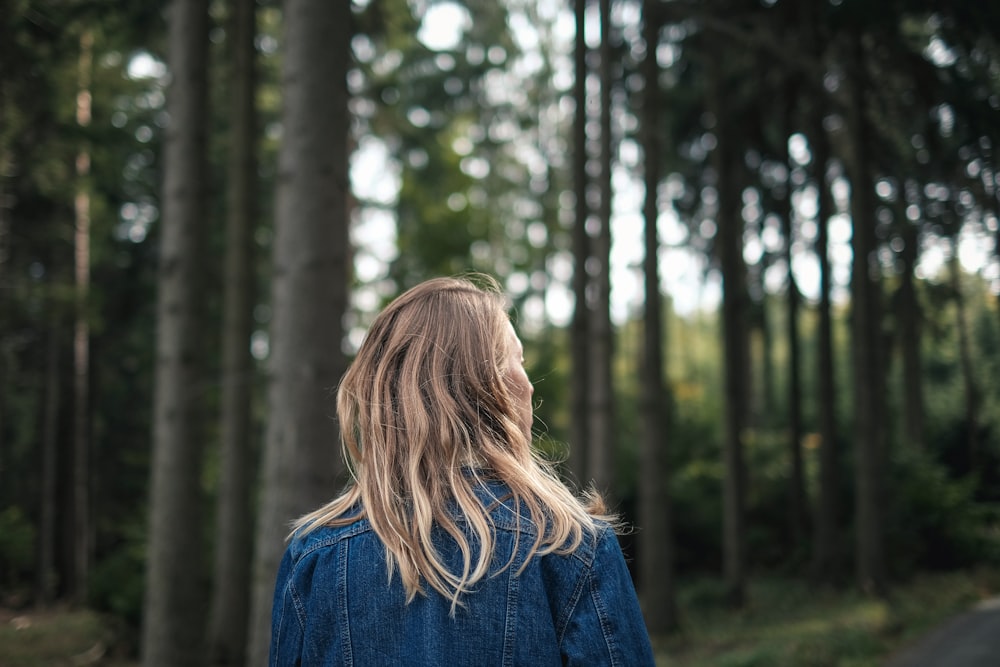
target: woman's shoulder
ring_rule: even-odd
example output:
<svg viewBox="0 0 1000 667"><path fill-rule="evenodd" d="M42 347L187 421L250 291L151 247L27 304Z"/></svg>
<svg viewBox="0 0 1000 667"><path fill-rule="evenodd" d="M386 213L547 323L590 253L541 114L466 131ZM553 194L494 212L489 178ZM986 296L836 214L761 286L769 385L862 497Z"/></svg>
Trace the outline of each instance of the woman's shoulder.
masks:
<svg viewBox="0 0 1000 667"><path fill-rule="evenodd" d="M535 520L523 499L519 499L506 482L494 480L484 480L476 488L476 493L481 503L488 513L491 521L497 529L513 531L531 536L535 535L537 531Z"/></svg>
<svg viewBox="0 0 1000 667"><path fill-rule="evenodd" d="M502 530L509 530L532 536L540 529L548 531L550 526L537 526L536 521L540 519L547 520L552 519L544 502L540 507L543 517L533 516L527 503L522 499L518 499L508 484L502 481L484 481L477 490L480 500L489 513L495 527ZM597 517L589 517L581 526L581 539L574 551L577 557L592 560L595 551L603 541L610 539L616 541L616 532L613 525Z"/></svg>
<svg viewBox="0 0 1000 667"><path fill-rule="evenodd" d="M291 535L287 549L288 553L293 559L298 560L316 551L333 547L345 540L372 530L370 522L364 518L359 518L349 523L329 525L310 525L302 526Z"/></svg>

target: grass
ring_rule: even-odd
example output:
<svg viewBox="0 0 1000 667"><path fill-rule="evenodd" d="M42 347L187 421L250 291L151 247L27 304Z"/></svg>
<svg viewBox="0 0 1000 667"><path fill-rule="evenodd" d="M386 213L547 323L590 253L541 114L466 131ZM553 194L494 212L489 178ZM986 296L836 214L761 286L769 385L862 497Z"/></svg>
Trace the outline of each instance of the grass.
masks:
<svg viewBox="0 0 1000 667"><path fill-rule="evenodd" d="M659 667L874 667L881 664L896 650L920 637L943 620L972 606L975 602L1000 593L1000 572L983 570L974 572L922 575L894 588L888 600L873 599L856 592L819 588L797 580L769 579L755 580L749 584L749 603L743 611L728 610L724 607L721 583L715 580L691 582L682 586L678 597L682 626L679 632L666 638L653 638Z"/></svg>
<svg viewBox="0 0 1000 667"><path fill-rule="evenodd" d="M94 666L109 667L113 665L123 667L128 664L117 657L115 624L109 619L91 611L55 608L42 611L30 610L16 611L0 610L0 663L4 667L75 667Z"/></svg>

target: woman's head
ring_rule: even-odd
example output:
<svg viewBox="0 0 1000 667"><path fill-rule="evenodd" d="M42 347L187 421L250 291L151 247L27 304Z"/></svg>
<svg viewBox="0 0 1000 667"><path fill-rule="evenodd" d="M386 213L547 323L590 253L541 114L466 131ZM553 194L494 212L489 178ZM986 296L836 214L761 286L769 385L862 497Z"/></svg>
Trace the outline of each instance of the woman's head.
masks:
<svg viewBox="0 0 1000 667"><path fill-rule="evenodd" d="M338 410L346 452L357 475L365 475L367 465L401 474L433 471L465 465L496 466L498 457L529 458L532 387L522 367L522 349L506 312L506 300L495 281L484 276L476 281L458 278L436 278L420 284L395 299L375 319L339 389Z"/></svg>
<svg viewBox="0 0 1000 667"><path fill-rule="evenodd" d="M343 525L366 517L385 546L390 576L397 567L410 600L428 584L454 603L491 569L495 532L490 511L476 492L484 476L505 483L515 506L523 509L534 537L527 556L554 551L568 552L581 543L584 532L594 529L594 516L604 516L603 501L595 494L582 504L559 480L550 464L531 451L532 387L523 368L523 350L507 315L506 300L494 279L479 277L472 279L440 278L421 283L398 297L376 317L338 391L337 409L345 454L355 479L342 496L295 522L296 529L308 531L320 525ZM448 569L434 546L433 529L445 530L461 551L464 566L458 572Z"/></svg>

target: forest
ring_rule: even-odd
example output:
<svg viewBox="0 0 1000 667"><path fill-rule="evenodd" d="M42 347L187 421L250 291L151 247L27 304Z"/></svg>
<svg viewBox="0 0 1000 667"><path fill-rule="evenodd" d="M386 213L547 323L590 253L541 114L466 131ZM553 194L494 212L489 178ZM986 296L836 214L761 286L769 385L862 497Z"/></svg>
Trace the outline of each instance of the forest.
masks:
<svg viewBox="0 0 1000 667"><path fill-rule="evenodd" d="M991 571L994 596L1000 585L1000 145L1000 3L968 0L210 0L6 0L0 4L0 610L88 609L114 621L116 657L147 666L265 665L274 577L290 521L333 497L347 481L335 420L335 388L374 313L401 291L429 277L482 272L504 284L535 389L535 443L575 487L603 489L634 529L621 537L657 655L670 665L671 639L691 631L692 596L718 609L759 610L754 585L771 577L881 601L923 574Z"/></svg>

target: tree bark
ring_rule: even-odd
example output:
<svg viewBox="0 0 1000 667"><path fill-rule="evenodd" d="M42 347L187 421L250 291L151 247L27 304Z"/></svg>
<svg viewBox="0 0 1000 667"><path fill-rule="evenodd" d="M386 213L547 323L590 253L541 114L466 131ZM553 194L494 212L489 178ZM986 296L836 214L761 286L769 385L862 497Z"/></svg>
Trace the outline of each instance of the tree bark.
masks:
<svg viewBox="0 0 1000 667"><path fill-rule="evenodd" d="M922 316L914 282L914 271L918 255L919 231L917 226L908 222L903 218L903 248L900 254L902 268L896 302L900 351L902 365L903 431L907 447L920 451L924 449L924 411L923 378L921 354Z"/></svg>
<svg viewBox="0 0 1000 667"><path fill-rule="evenodd" d="M793 551L802 546L805 538L807 505L806 499L802 450L801 402L802 390L800 367L801 361L798 327L800 295L792 266L793 258L794 231L791 172L793 167L789 154L787 139L791 133L792 101L797 98L795 86L788 85L783 113L782 144L779 149L782 160L789 170L779 211L785 244L783 254L787 270L786 319L786 336L789 354L787 369L788 442L790 465L790 476L788 492L788 520L791 546Z"/></svg>
<svg viewBox="0 0 1000 667"><path fill-rule="evenodd" d="M611 89L610 0L600 0L601 37L600 58L600 138L601 152L600 201L598 213L599 230L593 241L593 263L597 270L594 277L595 300L590 323L590 381L588 462L589 477L600 491L606 493L613 492L615 481L613 422L614 416L612 378L613 334L610 316L611 196L612 139L611 134Z"/></svg>
<svg viewBox="0 0 1000 667"><path fill-rule="evenodd" d="M823 126L823 109L818 104L813 110L809 140L813 150L812 170L818 193L817 212L817 236L815 250L819 266L819 300L818 307L816 388L818 397L819 447L819 488L814 525L814 542L812 572L815 579L832 580L841 566L837 557L838 533L840 519L839 496L838 490L840 481L836 426L836 401L831 306L832 277L828 249L829 220L833 211L833 204L826 173L830 155L829 142Z"/></svg>
<svg viewBox="0 0 1000 667"><path fill-rule="evenodd" d="M57 513L58 501L57 488L59 437L58 430L61 394L61 383L59 363L60 335L59 308L50 293L48 307L50 315L46 359L45 402L41 438L41 489L38 534L39 553L36 586L38 601L44 606L55 599L57 579L56 556Z"/></svg>
<svg viewBox="0 0 1000 667"><path fill-rule="evenodd" d="M768 310L770 298L761 284L762 294L757 317L755 319L760 331L760 397L751 395L747 401L755 403L750 409L750 413L756 416L764 415L763 424L768 427L773 426L776 406L774 343L774 334ZM767 267L763 256L758 270L763 284L763 275Z"/></svg>
<svg viewBox="0 0 1000 667"><path fill-rule="evenodd" d="M959 343L960 366L965 396L966 453L968 469L973 475L977 475L979 470L979 448L978 441L980 392L975 376L973 355L962 285L961 269L958 257L958 241L957 234L951 238L952 251L949 260L949 269L951 284L956 311L956 323Z"/></svg>
<svg viewBox="0 0 1000 667"><path fill-rule="evenodd" d="M230 24L231 64L231 120L229 154L229 175L225 247L222 349L221 477L217 503L216 540L209 636L209 655L212 663L218 665L240 665L244 663L249 612L250 566L247 556L252 551L250 482L254 450L251 443L251 399L254 370L249 345L253 324L253 232L257 221L255 87L255 0L234 0L230 5L232 15Z"/></svg>
<svg viewBox="0 0 1000 667"><path fill-rule="evenodd" d="M76 171L77 181L74 205L75 222L74 239L75 261L75 318L73 350L74 383L73 442L74 558L72 598L76 604L86 605L90 555L90 511L89 364L89 318L88 309L90 274L90 189L87 181L90 171L90 149L84 144L76 156ZM78 86L76 110L76 120L79 127L86 128L91 122L91 93L90 86L93 55L93 33L85 30L80 40L80 54L78 64Z"/></svg>
<svg viewBox="0 0 1000 667"><path fill-rule="evenodd" d="M207 5L199 0L174 0L169 9L168 62L172 77L166 104L170 119L165 145L165 171L158 285L156 361L151 499L142 652L144 667L170 667L204 663L204 610L206 603L203 561L201 472L206 380L203 361L206 277L204 250L207 246L206 187L207 38L208 28Z"/></svg>
<svg viewBox="0 0 1000 667"><path fill-rule="evenodd" d="M576 28L574 55L575 70L574 95L575 104L573 132L573 184L575 196L575 218L572 234L572 245L574 260L572 283L574 298L574 309L570 328L572 373L571 380L570 469L578 484L585 484L588 479L589 426L588 421L589 375L589 309L587 297L587 261L590 255L590 241L585 227L590 213L587 197L587 140L586 133L587 111L586 79L588 74L586 44L584 30L586 0L574 0Z"/></svg>
<svg viewBox="0 0 1000 667"><path fill-rule="evenodd" d="M712 154L712 166L717 176L718 202L716 245L721 267L723 286L723 340L725 404L724 421L723 556L724 574L729 602L736 607L744 606L746 595L745 496L745 469L742 438L747 416L746 404L748 371L748 312L746 286L746 269L742 252L743 227L740 212L739 188L734 171L739 160L733 144L729 117L723 99L722 63L716 53L709 59L709 108L715 117L717 145Z"/></svg>
<svg viewBox="0 0 1000 667"><path fill-rule="evenodd" d="M285 9L285 56L283 68L283 137L279 155L279 177L275 226L268 428L263 463L263 488L257 527L252 578L253 601L247 655L250 664L263 665L266 660L274 582L290 521L335 496L340 458L334 412L334 391L345 369L342 341L349 280L351 274L347 227L348 202L347 145L349 123L346 75L349 64L352 15L349 3L320 0L288 0Z"/></svg>
<svg viewBox="0 0 1000 667"><path fill-rule="evenodd" d="M881 271L878 263L872 180L869 170L868 149L870 145L868 122L865 114L863 94L868 87L861 36L855 36L848 56L849 78L851 84L847 127L851 153L851 211L853 224L852 247L853 255L851 289L852 307L856 464L856 570L859 586L868 593L881 596L887 592L884 523L885 428L882 421L885 406L883 352L881 333Z"/></svg>
<svg viewBox="0 0 1000 667"><path fill-rule="evenodd" d="M655 0L643 0L643 26L646 49L642 67L645 82L641 134L643 144L645 193L644 205L645 253L643 264L645 292L644 334L640 373L642 384L642 424L640 490L640 584L643 595L647 628L651 635L664 635L678 626L672 541L672 507L668 458L671 399L664 377L663 334L658 254L658 186L660 179L659 162L660 158L658 118L660 113L658 66L656 61L659 27L653 8Z"/></svg>
<svg viewBox="0 0 1000 667"><path fill-rule="evenodd" d="M7 319L12 309L8 304L11 300L10 295L12 291L9 284L10 276L11 217L9 211L11 205L9 195L10 188L8 181L14 162L11 154L6 146L0 146L0 327L5 331L9 326ZM0 488L9 489L9 483L5 472L8 468L6 455L9 450L6 434L8 430L7 425L7 412L6 391L0 391ZM0 377L10 378L11 374L7 351L0 345ZM4 492L0 492L0 501L6 505L8 499ZM1 96L0 103L4 103Z"/></svg>

